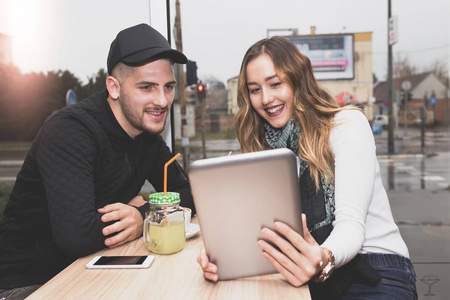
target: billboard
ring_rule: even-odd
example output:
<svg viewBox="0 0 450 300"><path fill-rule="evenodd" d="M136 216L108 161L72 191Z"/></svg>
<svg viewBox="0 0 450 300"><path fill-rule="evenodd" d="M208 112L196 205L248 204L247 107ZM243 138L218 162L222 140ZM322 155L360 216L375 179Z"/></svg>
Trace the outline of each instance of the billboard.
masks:
<svg viewBox="0 0 450 300"><path fill-rule="evenodd" d="M321 35L299 36L287 36L286 38L292 41L299 49L303 53L310 59L316 80L348 80L354 78L354 39L353 34L337 34L335 35Z"/></svg>

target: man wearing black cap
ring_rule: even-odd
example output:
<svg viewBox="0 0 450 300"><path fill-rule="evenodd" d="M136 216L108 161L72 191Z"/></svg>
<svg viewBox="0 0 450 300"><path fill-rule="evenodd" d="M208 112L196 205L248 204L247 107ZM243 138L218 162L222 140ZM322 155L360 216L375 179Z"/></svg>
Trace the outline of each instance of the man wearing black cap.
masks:
<svg viewBox="0 0 450 300"><path fill-rule="evenodd" d="M182 53L172 49L166 39L158 32L145 23L120 31L112 43L107 62L109 76L106 81L107 89L91 96L78 104L67 107L55 113L48 118L37 135L20 171L0 225L0 299L22 299L78 258L99 250L106 246L114 247L142 236L143 217L149 205L141 196L137 196L145 180L149 181L157 191L163 190L164 164L173 157L160 135L164 127L174 95L175 81L173 63L186 63L187 59ZM189 207L195 211L187 177L178 164L175 162L169 165L167 183L169 191L180 192L182 206Z"/></svg>

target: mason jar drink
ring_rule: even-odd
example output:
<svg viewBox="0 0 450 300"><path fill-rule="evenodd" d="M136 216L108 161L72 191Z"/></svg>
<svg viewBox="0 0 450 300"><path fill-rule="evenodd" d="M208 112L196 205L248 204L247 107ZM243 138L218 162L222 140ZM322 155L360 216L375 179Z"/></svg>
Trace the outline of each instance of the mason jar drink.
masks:
<svg viewBox="0 0 450 300"><path fill-rule="evenodd" d="M185 225L183 209L179 206L180 202L180 193L168 192L164 195L161 191L161 193L155 193L150 195L149 200L150 208L146 215L144 222L143 238L145 243L150 251L159 254L170 254L182 250L185 244Z"/></svg>

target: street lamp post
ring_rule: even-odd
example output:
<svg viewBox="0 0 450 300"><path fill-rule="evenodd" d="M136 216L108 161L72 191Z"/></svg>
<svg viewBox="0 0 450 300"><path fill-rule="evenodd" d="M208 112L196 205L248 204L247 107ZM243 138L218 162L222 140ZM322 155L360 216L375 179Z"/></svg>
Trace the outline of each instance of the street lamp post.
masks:
<svg viewBox="0 0 450 300"><path fill-rule="evenodd" d="M404 81L403 81L401 86L404 92L404 135L406 138L407 134L407 124L408 122L407 117L407 113L409 105L409 96L409 91L411 87L411 85L410 81L406 80Z"/></svg>
<svg viewBox="0 0 450 300"><path fill-rule="evenodd" d="M392 83L392 47L390 34L390 30L388 30L388 109L389 113L388 118L388 154L394 154L394 126L393 107L393 103L392 90L393 92ZM391 0L388 0L388 29L390 28L391 14Z"/></svg>

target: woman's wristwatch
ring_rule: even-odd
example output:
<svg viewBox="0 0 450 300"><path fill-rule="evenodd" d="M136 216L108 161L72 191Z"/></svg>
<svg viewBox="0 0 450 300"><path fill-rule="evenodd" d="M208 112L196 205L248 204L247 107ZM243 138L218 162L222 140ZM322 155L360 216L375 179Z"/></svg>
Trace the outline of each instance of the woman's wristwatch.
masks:
<svg viewBox="0 0 450 300"><path fill-rule="evenodd" d="M329 261L327 265L325 266L321 272L311 279L312 281L317 283L321 283L328 279L331 275L335 268L335 258L332 252L328 249L324 247L320 247L327 253Z"/></svg>

